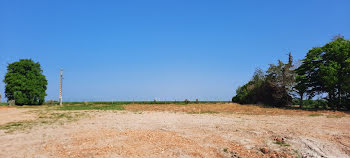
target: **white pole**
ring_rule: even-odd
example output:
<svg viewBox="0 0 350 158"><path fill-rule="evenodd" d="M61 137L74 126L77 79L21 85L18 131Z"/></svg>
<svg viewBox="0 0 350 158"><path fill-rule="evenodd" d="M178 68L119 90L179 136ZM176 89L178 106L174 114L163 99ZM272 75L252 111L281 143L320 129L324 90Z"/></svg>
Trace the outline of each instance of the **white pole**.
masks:
<svg viewBox="0 0 350 158"><path fill-rule="evenodd" d="M59 98L59 105L62 105L62 81L63 75L63 71L61 68L60 73L60 85Z"/></svg>

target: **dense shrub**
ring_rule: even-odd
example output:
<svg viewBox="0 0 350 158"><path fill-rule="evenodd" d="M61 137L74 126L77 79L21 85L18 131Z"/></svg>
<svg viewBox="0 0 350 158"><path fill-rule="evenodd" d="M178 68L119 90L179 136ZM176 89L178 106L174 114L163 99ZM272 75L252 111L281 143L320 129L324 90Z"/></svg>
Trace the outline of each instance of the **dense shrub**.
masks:
<svg viewBox="0 0 350 158"><path fill-rule="evenodd" d="M292 98L288 93L285 88L276 85L269 81L264 81L261 83L257 84L253 82L249 82L249 83L237 89L236 94L232 99L233 102L236 102L242 104L260 104L278 107L284 106L293 104L292 103Z"/></svg>
<svg viewBox="0 0 350 158"><path fill-rule="evenodd" d="M292 58L291 54L289 54L289 60L287 64L285 64L279 60L277 65L271 64L269 68L266 72L266 75L261 69L257 69L254 74L251 80L246 84L236 90L236 96L232 97L232 101L242 104L260 104L278 107L280 107L292 104L292 98L288 92L292 89L291 86L294 81L294 72L291 68L293 67Z"/></svg>

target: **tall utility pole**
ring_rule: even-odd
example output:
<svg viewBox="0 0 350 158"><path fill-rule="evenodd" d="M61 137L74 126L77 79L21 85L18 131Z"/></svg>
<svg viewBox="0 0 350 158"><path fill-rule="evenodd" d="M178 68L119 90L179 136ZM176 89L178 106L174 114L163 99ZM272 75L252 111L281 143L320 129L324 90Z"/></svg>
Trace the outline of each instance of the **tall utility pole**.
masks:
<svg viewBox="0 0 350 158"><path fill-rule="evenodd" d="M63 71L61 68L60 73L60 86L59 99L59 105L62 105L62 83L63 75Z"/></svg>

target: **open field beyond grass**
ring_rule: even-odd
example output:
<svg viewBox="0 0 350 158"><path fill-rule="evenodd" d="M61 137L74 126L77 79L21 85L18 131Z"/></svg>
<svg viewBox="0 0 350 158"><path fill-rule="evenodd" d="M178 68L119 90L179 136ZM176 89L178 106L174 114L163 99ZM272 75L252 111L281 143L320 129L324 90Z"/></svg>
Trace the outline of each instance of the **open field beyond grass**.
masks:
<svg viewBox="0 0 350 158"><path fill-rule="evenodd" d="M269 108L252 105L242 105L230 103L171 104L137 104L76 104L60 106L47 106L35 107L31 106L13 107L0 106L0 153L0 157L300 157L304 156L313 157L350 157L350 115L344 112L320 111L309 111Z"/></svg>

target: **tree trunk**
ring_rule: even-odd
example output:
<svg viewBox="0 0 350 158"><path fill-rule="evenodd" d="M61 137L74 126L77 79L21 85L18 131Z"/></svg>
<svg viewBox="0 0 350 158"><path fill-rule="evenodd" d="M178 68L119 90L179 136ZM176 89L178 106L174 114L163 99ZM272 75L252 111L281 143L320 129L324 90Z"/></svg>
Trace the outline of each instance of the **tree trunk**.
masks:
<svg viewBox="0 0 350 158"><path fill-rule="evenodd" d="M338 95L339 98L337 99L339 99L337 107L337 110L339 110L341 105L342 105L341 95L342 91L341 92L341 87L339 84Z"/></svg>
<svg viewBox="0 0 350 158"><path fill-rule="evenodd" d="M300 108L303 109L303 94L300 94Z"/></svg>

